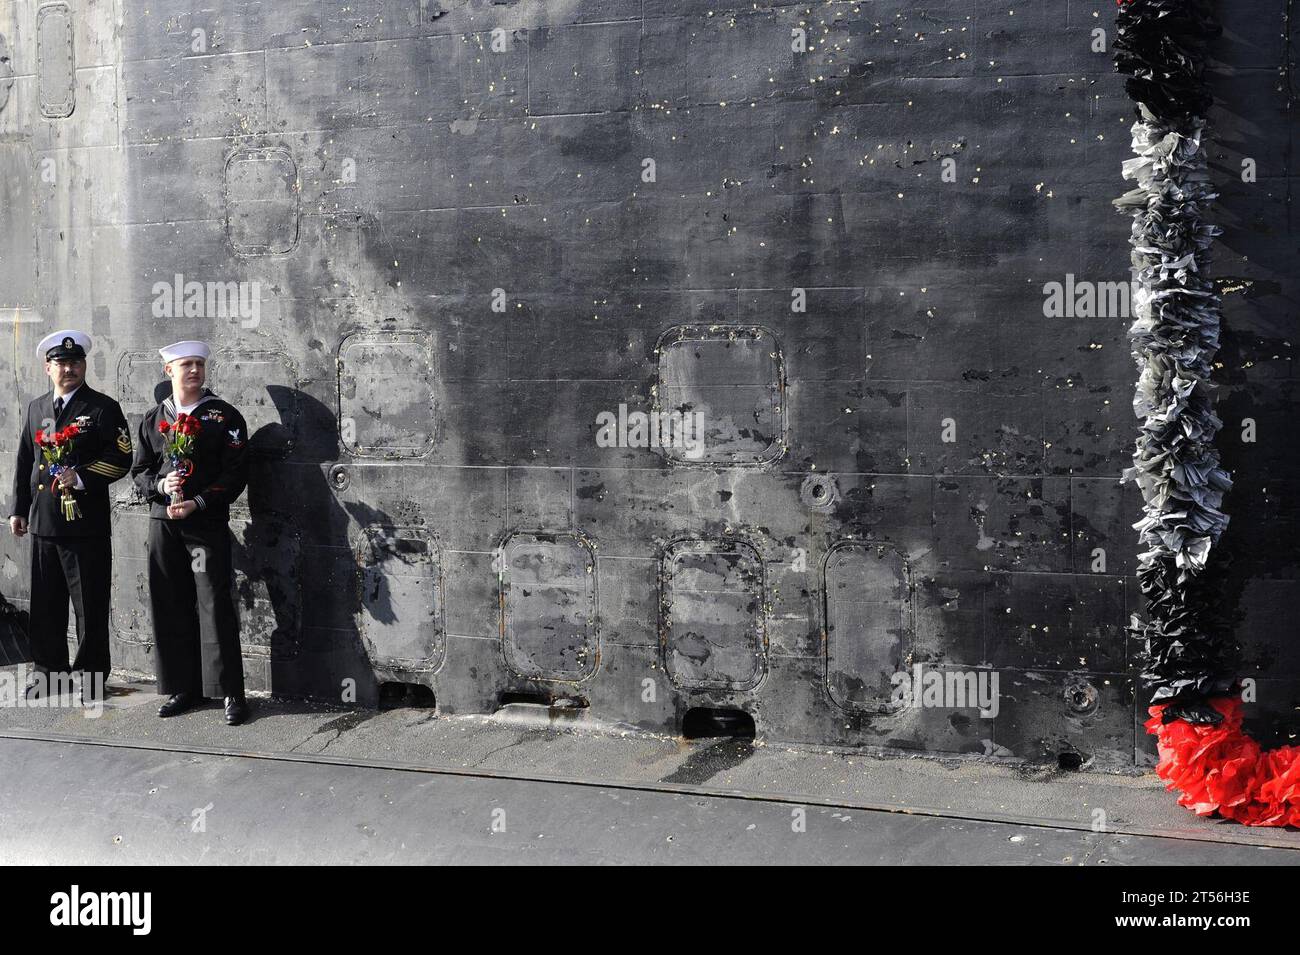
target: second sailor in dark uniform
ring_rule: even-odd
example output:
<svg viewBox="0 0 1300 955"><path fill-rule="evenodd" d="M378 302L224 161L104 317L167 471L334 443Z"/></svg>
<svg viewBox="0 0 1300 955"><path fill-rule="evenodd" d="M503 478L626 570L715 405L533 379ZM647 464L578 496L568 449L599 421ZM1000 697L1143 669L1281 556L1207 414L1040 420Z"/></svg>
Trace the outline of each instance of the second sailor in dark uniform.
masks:
<svg viewBox="0 0 1300 955"><path fill-rule="evenodd" d="M159 350L172 385L172 396L145 415L140 425L132 473L136 486L152 507L148 544L148 574L159 692L169 696L158 713L165 718L183 712L207 697L224 697L226 722L236 726L248 717L233 583L232 546L228 523L230 504L244 491L247 481L247 429L241 413L204 386L209 348L204 342L182 341ZM197 423L190 452L175 461L167 449L168 438L186 417Z"/></svg>

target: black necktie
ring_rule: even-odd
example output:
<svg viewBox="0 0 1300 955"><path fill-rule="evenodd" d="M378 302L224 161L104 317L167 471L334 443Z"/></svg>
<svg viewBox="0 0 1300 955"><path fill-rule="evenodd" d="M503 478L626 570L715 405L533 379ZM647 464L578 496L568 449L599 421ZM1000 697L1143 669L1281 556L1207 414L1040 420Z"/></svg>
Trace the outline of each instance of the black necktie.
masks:
<svg viewBox="0 0 1300 955"><path fill-rule="evenodd" d="M54 412L56 419L60 416L64 406L64 399L61 397L56 397L54 404Z"/></svg>

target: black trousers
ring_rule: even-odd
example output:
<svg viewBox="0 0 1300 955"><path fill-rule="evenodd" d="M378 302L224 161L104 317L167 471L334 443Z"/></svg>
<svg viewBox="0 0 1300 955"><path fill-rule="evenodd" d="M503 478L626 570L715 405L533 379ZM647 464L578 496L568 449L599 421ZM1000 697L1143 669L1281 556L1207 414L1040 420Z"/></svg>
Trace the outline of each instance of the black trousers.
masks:
<svg viewBox="0 0 1300 955"><path fill-rule="evenodd" d="M109 621L111 586L111 538L107 536L75 537L50 537L31 534L31 554L30 649L35 670L58 673L76 669L88 676L96 673L106 679L110 670ZM69 600L75 613L78 644L76 656L70 663L67 636Z"/></svg>
<svg viewBox="0 0 1300 955"><path fill-rule="evenodd" d="M192 519L178 520L151 519L148 542L148 575L159 693L168 695L184 692L211 697L239 696L245 692L239 636L239 624L235 605L231 537L227 523L204 524Z"/></svg>

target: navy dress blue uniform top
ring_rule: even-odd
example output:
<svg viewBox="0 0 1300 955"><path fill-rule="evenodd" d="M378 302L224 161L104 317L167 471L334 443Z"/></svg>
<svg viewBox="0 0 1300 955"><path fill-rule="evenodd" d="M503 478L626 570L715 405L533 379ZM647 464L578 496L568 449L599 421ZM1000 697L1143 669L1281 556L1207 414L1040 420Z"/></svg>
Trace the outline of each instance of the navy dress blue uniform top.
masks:
<svg viewBox="0 0 1300 955"><path fill-rule="evenodd" d="M108 486L126 475L132 460L132 444L128 426L119 403L84 383L66 401L59 416L55 416L53 390L28 403L18 443L11 515L28 518L30 533L44 537L99 537L111 534L111 508ZM72 491L82 516L70 521L63 516L59 495L51 492L51 480L43 465L43 458L35 442L36 431L54 432L76 422L82 432L71 441L69 463L75 468L84 488Z"/></svg>
<svg viewBox="0 0 1300 955"><path fill-rule="evenodd" d="M190 457L193 470L184 480L182 491L185 500L194 500L199 508L189 519L223 523L228 522L230 505L245 489L248 476L248 433L244 418L233 406L216 396L210 389L204 388L198 403L191 413L199 422L200 430L194 438L194 449ZM157 429L161 420L174 425L178 411L174 398L170 397L143 417L138 432L136 453L132 473L137 489L150 504L152 519L166 520L170 497L161 490L161 483L175 468L165 449L168 436Z"/></svg>

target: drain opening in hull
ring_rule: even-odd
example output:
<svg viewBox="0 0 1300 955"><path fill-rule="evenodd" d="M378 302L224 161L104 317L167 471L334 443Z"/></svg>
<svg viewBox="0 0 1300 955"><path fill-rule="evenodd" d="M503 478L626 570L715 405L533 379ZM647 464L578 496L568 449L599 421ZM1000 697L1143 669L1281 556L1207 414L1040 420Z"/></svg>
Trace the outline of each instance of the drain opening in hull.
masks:
<svg viewBox="0 0 1300 955"><path fill-rule="evenodd" d="M743 739L755 739L755 724L751 715L740 710L732 709L695 707L686 712L682 725L682 736L687 739L698 739L724 737Z"/></svg>
<svg viewBox="0 0 1300 955"><path fill-rule="evenodd" d="M394 682L382 682L379 687L379 709L384 710L403 708L422 708L429 709L436 708L436 698L432 689L422 684Z"/></svg>
<svg viewBox="0 0 1300 955"><path fill-rule="evenodd" d="M561 696L543 692L505 692L500 695L498 703L498 709L515 704L522 704L546 707L551 709L570 710L579 710L588 708L588 701L580 697Z"/></svg>

